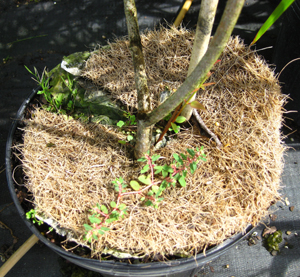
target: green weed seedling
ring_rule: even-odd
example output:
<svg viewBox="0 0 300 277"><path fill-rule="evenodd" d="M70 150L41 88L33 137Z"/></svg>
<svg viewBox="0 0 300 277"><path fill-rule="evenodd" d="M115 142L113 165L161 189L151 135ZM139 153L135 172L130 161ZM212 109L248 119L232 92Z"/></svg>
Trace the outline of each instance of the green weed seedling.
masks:
<svg viewBox="0 0 300 277"><path fill-rule="evenodd" d="M32 78L33 80L37 82L40 87L40 90L36 93L39 94L43 94L46 100L50 105L47 109L49 111L53 111L57 112L61 105L62 99L57 99L53 100L53 98L50 92L50 84L49 86L50 79L48 75L48 73L44 67L44 69L41 76L39 74L36 68L34 66L34 73L26 66L24 64L24 66L28 72L34 76L36 78Z"/></svg>
<svg viewBox="0 0 300 277"><path fill-rule="evenodd" d="M26 213L26 218L30 220L31 218L31 221L35 224L36 222L39 226L43 224L44 222L36 218L36 211L35 209L31 209L30 211Z"/></svg>
<svg viewBox="0 0 300 277"><path fill-rule="evenodd" d="M124 115L127 119L127 121L125 122L121 120L117 122L117 125L123 133L127 135L126 140L128 141L121 140L117 141L122 144L126 144L134 141L134 135L137 134L133 131L129 130L130 131L123 130L123 127L134 126L137 124L135 115L131 115L129 112L125 112Z"/></svg>

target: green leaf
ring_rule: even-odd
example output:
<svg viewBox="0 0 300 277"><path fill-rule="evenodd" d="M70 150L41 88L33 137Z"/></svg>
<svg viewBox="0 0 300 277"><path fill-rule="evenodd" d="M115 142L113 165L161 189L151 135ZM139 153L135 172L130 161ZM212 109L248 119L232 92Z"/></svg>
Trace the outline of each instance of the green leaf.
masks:
<svg viewBox="0 0 300 277"><path fill-rule="evenodd" d="M149 191L148 191L147 195L151 196L155 193L151 190Z"/></svg>
<svg viewBox="0 0 300 277"><path fill-rule="evenodd" d="M33 75L36 75L31 71L30 71L28 67L24 65L24 66L27 70L27 71Z"/></svg>
<svg viewBox="0 0 300 277"><path fill-rule="evenodd" d="M181 175L178 173L174 176L174 179L178 181Z"/></svg>
<svg viewBox="0 0 300 277"><path fill-rule="evenodd" d="M91 225L85 224L83 225L86 230L89 231L93 230L93 227L89 226Z"/></svg>
<svg viewBox="0 0 300 277"><path fill-rule="evenodd" d="M159 191L159 187L156 185L154 185L151 187L153 192L156 193Z"/></svg>
<svg viewBox="0 0 300 277"><path fill-rule="evenodd" d="M166 189L168 185L167 181L165 180L164 179L160 186L160 190L162 191Z"/></svg>
<svg viewBox="0 0 300 277"><path fill-rule="evenodd" d="M99 229L98 232L100 235L104 235L105 233ZM97 238L98 240L98 237Z"/></svg>
<svg viewBox="0 0 300 277"><path fill-rule="evenodd" d="M102 220L94 216L90 216L89 219L91 223L95 223L98 224L102 222Z"/></svg>
<svg viewBox="0 0 300 277"><path fill-rule="evenodd" d="M93 239L98 240L98 238L96 234L93 234ZM104 233L103 232L103 234L104 234Z"/></svg>
<svg viewBox="0 0 300 277"><path fill-rule="evenodd" d="M145 202L146 207L147 206L152 206L153 205L152 201L148 200Z"/></svg>
<svg viewBox="0 0 300 277"><path fill-rule="evenodd" d="M208 160L205 158L200 156L199 159L205 162Z"/></svg>
<svg viewBox="0 0 300 277"><path fill-rule="evenodd" d="M140 201L144 201L145 199L145 197L141 197L140 200Z"/></svg>
<svg viewBox="0 0 300 277"><path fill-rule="evenodd" d="M128 135L127 138L128 141L130 141L134 139L135 138L131 135Z"/></svg>
<svg viewBox="0 0 300 277"><path fill-rule="evenodd" d="M193 101L190 103L189 104L192 108L200 110L202 110L206 111L205 107L199 102L196 100L194 101Z"/></svg>
<svg viewBox="0 0 300 277"><path fill-rule="evenodd" d="M118 220L118 217L112 217L106 220L107 225L108 224L109 224L113 222Z"/></svg>
<svg viewBox="0 0 300 277"><path fill-rule="evenodd" d="M185 122L186 120L187 119L183 116L178 116L175 121L180 124L181 123Z"/></svg>
<svg viewBox="0 0 300 277"><path fill-rule="evenodd" d="M195 172L197 168L197 164L194 162L190 164L190 165L191 174L195 174L193 173Z"/></svg>
<svg viewBox="0 0 300 277"><path fill-rule="evenodd" d="M261 27L256 35L254 39L251 43L250 46L257 42L261 37L275 22L285 11L295 0L282 0L273 12L266 21Z"/></svg>
<svg viewBox="0 0 300 277"><path fill-rule="evenodd" d="M178 154L174 153L173 156L176 161L182 165L183 165L183 161L182 160Z"/></svg>
<svg viewBox="0 0 300 277"><path fill-rule="evenodd" d="M146 162L148 160L144 157L141 158L136 161L141 162Z"/></svg>
<svg viewBox="0 0 300 277"><path fill-rule="evenodd" d="M111 201L110 204L111 207L114 208L116 207L116 202L115 201Z"/></svg>
<svg viewBox="0 0 300 277"><path fill-rule="evenodd" d="M193 159L194 155L195 157L195 153L193 149L187 149L187 151Z"/></svg>
<svg viewBox="0 0 300 277"><path fill-rule="evenodd" d="M130 186L131 186L133 190L138 191L140 188L140 186L138 182L134 180L130 181Z"/></svg>
<svg viewBox="0 0 300 277"><path fill-rule="evenodd" d="M154 169L157 170L153 173L156 174L157 174L161 172L163 168L163 166L155 166Z"/></svg>
<svg viewBox="0 0 300 277"><path fill-rule="evenodd" d="M180 156L181 156L183 160L187 160L187 156L181 153L180 152Z"/></svg>
<svg viewBox="0 0 300 277"><path fill-rule="evenodd" d="M69 109L72 109L73 105L73 101L71 100L70 100L67 105L68 110Z"/></svg>
<svg viewBox="0 0 300 277"><path fill-rule="evenodd" d="M109 231L111 229L109 228L104 226L103 225L100 229L104 231Z"/></svg>
<svg viewBox="0 0 300 277"><path fill-rule="evenodd" d="M163 171L170 173L173 173L173 168L171 166L165 165L163 167Z"/></svg>
<svg viewBox="0 0 300 277"><path fill-rule="evenodd" d="M118 121L117 124L118 127L121 128L125 125L125 122L123 121Z"/></svg>
<svg viewBox="0 0 300 277"><path fill-rule="evenodd" d="M122 144L126 144L127 142L122 140L118 140L118 143Z"/></svg>
<svg viewBox="0 0 300 277"><path fill-rule="evenodd" d="M106 214L108 214L108 210L105 205L101 205L101 211Z"/></svg>
<svg viewBox="0 0 300 277"><path fill-rule="evenodd" d="M126 209L126 205L122 203L122 204L119 205L118 209L122 211L124 211Z"/></svg>
<svg viewBox="0 0 300 277"><path fill-rule="evenodd" d="M180 176L178 180L180 184L182 187L186 187L186 182L184 176Z"/></svg>
<svg viewBox="0 0 300 277"><path fill-rule="evenodd" d="M175 124L176 123L171 122L171 126L174 132L177 133L179 132L180 128L180 127Z"/></svg>
<svg viewBox="0 0 300 277"><path fill-rule="evenodd" d="M149 174L147 177L144 175L140 175L138 178L138 180L144 184L149 185L151 184L151 179Z"/></svg>
<svg viewBox="0 0 300 277"><path fill-rule="evenodd" d="M152 161L153 162L154 162L160 158L161 156L158 154L156 154L151 157Z"/></svg>
<svg viewBox="0 0 300 277"><path fill-rule="evenodd" d="M141 174L146 173L150 168L148 164L146 164L141 171Z"/></svg>

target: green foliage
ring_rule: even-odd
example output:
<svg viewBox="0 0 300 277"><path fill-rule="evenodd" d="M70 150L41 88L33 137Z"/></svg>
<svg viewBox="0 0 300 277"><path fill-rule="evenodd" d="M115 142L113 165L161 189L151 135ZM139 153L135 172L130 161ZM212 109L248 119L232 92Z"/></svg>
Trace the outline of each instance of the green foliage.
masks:
<svg viewBox="0 0 300 277"><path fill-rule="evenodd" d="M252 45L258 41L261 37L275 22L285 11L295 0L282 0L273 12L259 30L254 39L251 43L250 45Z"/></svg>
<svg viewBox="0 0 300 277"><path fill-rule="evenodd" d="M100 235L104 235L105 233L106 232L110 230L110 228L106 226L105 225L105 224L109 224L115 221L119 220L120 216L122 219L126 213L127 215L126 209L127 211L127 208L125 204L120 204L113 201L111 201L110 206L109 208L104 205L100 205L98 202L90 212L92 212L92 215L88 217L89 219L90 224L85 224L83 225L86 231L85 234L85 240L86 240L90 243L94 240L98 240L98 236Z"/></svg>
<svg viewBox="0 0 300 277"><path fill-rule="evenodd" d="M35 209L31 209L30 211L26 213L26 218L30 220L31 219L34 224L37 223L38 225L42 225L44 222L36 218L36 215L37 213Z"/></svg>
<svg viewBox="0 0 300 277"><path fill-rule="evenodd" d="M171 186L175 187L177 183L182 187L186 187L186 177L189 171L192 174L196 171L199 160L206 161L203 146L200 149L196 147L196 151L192 149L187 149L187 155L183 154L173 154L174 159L171 165L164 164L163 166L155 163L162 158L157 153L149 157L149 153L137 161L145 163L147 164L143 166L137 179L139 180L130 180L130 186L133 191L127 191L128 186L125 183L122 177L118 178L112 182L114 186L114 190L118 193L117 201L111 201L109 207L97 203L95 207L91 210L92 214L89 218L90 224L83 224L86 231L85 239L90 243L94 240L98 240L98 235L104 235L106 231L110 230L106 225L118 220L126 215L127 206L121 202L123 196L130 194L136 194L140 195L140 200L142 205L158 208L160 202L164 200L161 196L165 190ZM154 180L154 176L159 174L162 176L162 179L157 177L158 181Z"/></svg>
<svg viewBox="0 0 300 277"><path fill-rule="evenodd" d="M123 120L118 121L116 125L120 128L123 133L127 135L126 140L127 141L121 140L117 141L121 144L126 144L131 142L134 143L134 139L135 139L134 135L137 134L133 131L129 130L122 130L123 127L133 126L137 124L135 115L132 115L128 112L124 112L124 116L128 119L127 120L125 123Z"/></svg>
<svg viewBox="0 0 300 277"><path fill-rule="evenodd" d="M274 251L272 250L279 251L279 243L283 242L282 241L282 232L279 230L271 234L267 235L266 240L266 245L269 252L270 252Z"/></svg>
<svg viewBox="0 0 300 277"><path fill-rule="evenodd" d="M74 112L75 103L78 91L75 87L74 80L68 73L67 78L68 79L64 79L61 75L61 80L63 84L64 84L68 91L66 95L62 93L56 94L53 93L50 88L50 77L45 67L43 71L41 76L35 67L33 73L29 68L24 65L27 71L34 76L33 80L37 82L41 89L36 94L43 94L45 98L49 105L45 109L49 111L64 114L66 114L66 110L70 112ZM65 105L65 99L69 99Z"/></svg>

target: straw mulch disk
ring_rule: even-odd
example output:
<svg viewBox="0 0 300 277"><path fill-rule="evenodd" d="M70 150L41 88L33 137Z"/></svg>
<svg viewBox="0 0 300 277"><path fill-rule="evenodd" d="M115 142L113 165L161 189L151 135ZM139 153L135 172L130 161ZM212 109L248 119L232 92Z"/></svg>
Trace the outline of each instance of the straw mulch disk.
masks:
<svg viewBox="0 0 300 277"><path fill-rule="evenodd" d="M244 231L248 223L255 225L267 214L267 210L279 197L280 176L283 168L283 151L280 130L285 99L280 92L280 88L273 72L261 57L248 48L237 38L232 38L213 70L213 74L207 82L216 82L199 95L199 100L206 108L208 112L200 112L206 125L218 135L224 147L220 149L216 148L214 141L200 134L197 124L192 120L190 125L172 138L165 147L155 152L164 157L159 163L171 164L173 153L186 153L187 148L195 148L203 145L208 161L199 163L195 174L187 176L187 186L183 188L179 186L166 190L158 209L141 205L137 194L123 199L128 208L128 216L109 225L110 230L89 245L95 258L108 248L134 255L171 255L178 254L193 255L209 247L220 243L235 233ZM27 177L26 187L34 195L34 203L40 213L58 222L61 227L71 230L77 242L87 244L83 239L85 231L83 224L88 223L89 210L97 203L109 207L109 203L116 200L117 194L113 188L112 181L121 176L128 184L132 179L136 179L143 164L135 162L130 158L128 146L119 144L117 140L124 140L125 135L121 133L113 126L81 123L72 119L68 120L63 116L38 109L27 123L24 132L24 145L19 146L23 156L23 167ZM170 89L175 89L185 80L193 41L193 33L182 29L178 31L164 30L152 32L142 37L149 81L149 88L152 93L153 104L157 104L159 93L168 85ZM136 106L136 95L132 62L128 47L128 40L118 40L105 50L101 49L88 60L83 76L109 89L115 97L131 108Z"/></svg>

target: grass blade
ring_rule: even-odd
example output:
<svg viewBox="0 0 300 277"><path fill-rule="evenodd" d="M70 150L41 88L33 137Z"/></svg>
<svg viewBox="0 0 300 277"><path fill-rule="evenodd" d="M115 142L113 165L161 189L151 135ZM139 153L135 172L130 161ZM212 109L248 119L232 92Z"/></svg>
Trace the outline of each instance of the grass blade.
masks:
<svg viewBox="0 0 300 277"><path fill-rule="evenodd" d="M262 26L256 35L254 39L251 43L250 46L257 42L261 37L274 23L284 12L295 0L282 0L275 10L273 12Z"/></svg>

